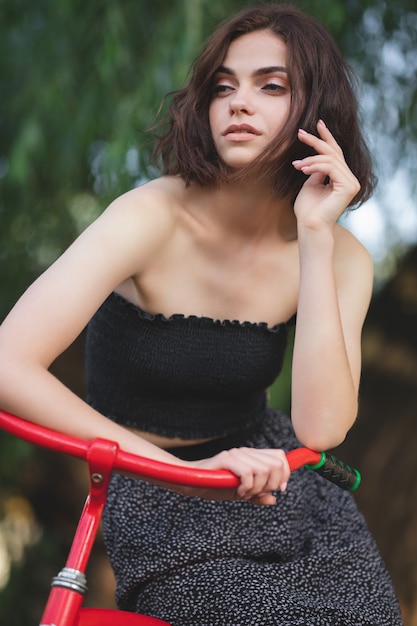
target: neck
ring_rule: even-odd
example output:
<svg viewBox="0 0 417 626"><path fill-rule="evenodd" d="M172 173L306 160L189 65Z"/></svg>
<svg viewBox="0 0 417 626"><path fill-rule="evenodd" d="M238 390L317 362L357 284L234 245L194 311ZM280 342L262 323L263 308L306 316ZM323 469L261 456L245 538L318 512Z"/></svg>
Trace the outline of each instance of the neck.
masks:
<svg viewBox="0 0 417 626"><path fill-rule="evenodd" d="M266 234L275 233L280 233L283 238L291 239L295 236L296 224L292 206L288 199L275 197L271 188L251 182L245 183L240 182L225 184L217 188L203 188L192 185L189 189L190 206L195 206L199 212L203 210L204 218L209 220L227 234L250 238L261 237Z"/></svg>

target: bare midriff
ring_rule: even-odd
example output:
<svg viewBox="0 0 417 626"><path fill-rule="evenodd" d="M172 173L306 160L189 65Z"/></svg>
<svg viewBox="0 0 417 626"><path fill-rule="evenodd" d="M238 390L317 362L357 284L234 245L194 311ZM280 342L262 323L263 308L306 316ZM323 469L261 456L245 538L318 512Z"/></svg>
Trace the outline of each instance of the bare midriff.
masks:
<svg viewBox="0 0 417 626"><path fill-rule="evenodd" d="M189 445L190 446L207 442L219 438L217 437L206 438L196 439L183 439L179 437L175 437L173 438L160 435L159 434L140 430L133 428L128 428L130 431L146 440L151 443L163 449L170 448L180 447Z"/></svg>

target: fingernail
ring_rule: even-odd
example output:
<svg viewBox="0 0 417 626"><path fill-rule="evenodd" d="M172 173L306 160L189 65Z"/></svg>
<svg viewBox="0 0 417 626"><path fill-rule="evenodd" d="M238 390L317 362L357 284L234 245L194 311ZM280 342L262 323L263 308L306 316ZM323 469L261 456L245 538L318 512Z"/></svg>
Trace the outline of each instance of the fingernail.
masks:
<svg viewBox="0 0 417 626"><path fill-rule="evenodd" d="M325 123L322 119L319 119L319 123L322 124L326 129L327 127Z"/></svg>
<svg viewBox="0 0 417 626"><path fill-rule="evenodd" d="M293 166L296 166L300 164L301 162L301 160L294 160L292 163Z"/></svg>
<svg viewBox="0 0 417 626"><path fill-rule="evenodd" d="M288 483L286 482L285 482L281 484L280 489L281 492L285 492L287 488Z"/></svg>
<svg viewBox="0 0 417 626"><path fill-rule="evenodd" d="M298 133L302 135L306 135L308 134L304 129L300 128L299 130L298 128Z"/></svg>

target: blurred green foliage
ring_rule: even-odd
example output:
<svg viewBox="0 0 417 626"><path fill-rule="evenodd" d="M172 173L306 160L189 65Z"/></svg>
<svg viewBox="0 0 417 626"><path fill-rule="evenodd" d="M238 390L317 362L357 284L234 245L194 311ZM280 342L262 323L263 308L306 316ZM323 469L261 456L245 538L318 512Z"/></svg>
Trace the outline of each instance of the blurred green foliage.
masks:
<svg viewBox="0 0 417 626"><path fill-rule="evenodd" d="M232 12L251 3L243 0L184 0L122 1L40 0L35 3L24 0L3 0L0 4L0 106L0 269L1 273L0 320L24 289L115 196L156 173L149 165L150 140L143 132L152 121L165 94L183 83L191 61L214 26ZM416 84L409 78L416 66L414 47L417 19L414 1L336 0L300 0L299 5L320 18L333 34L343 50L357 67L367 85L366 98L367 125L381 133L389 149L391 163L407 162L408 167L415 170L416 105Z"/></svg>

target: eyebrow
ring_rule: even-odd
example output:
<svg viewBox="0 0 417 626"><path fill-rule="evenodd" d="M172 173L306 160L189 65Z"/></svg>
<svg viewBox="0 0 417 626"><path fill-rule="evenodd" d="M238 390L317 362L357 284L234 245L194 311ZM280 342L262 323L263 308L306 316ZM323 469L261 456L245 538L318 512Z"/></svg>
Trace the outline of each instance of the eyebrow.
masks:
<svg viewBox="0 0 417 626"><path fill-rule="evenodd" d="M256 70L251 74L254 76L260 76L268 74L277 73L283 73L288 74L286 67L282 66L267 66L269 67L260 68ZM220 66L216 71L216 73L221 73L229 75L234 76L236 75L234 71L229 68L224 66Z"/></svg>

